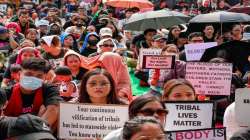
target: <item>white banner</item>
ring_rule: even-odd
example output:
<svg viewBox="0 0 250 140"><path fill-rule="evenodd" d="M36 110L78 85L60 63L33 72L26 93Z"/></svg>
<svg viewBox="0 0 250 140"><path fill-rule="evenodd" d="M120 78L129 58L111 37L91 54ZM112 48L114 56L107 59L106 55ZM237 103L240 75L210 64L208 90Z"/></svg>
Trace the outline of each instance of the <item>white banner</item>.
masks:
<svg viewBox="0 0 250 140"><path fill-rule="evenodd" d="M232 72L232 64L230 63L216 63L196 62L187 62L186 67L186 74L185 79L186 79L191 82L194 87L196 91L196 94L211 95L230 95L231 86Z"/></svg>
<svg viewBox="0 0 250 140"><path fill-rule="evenodd" d="M86 138L91 139L102 138L108 134L108 133L121 127L123 127L124 123L128 120L128 106L122 105L104 105L84 104L83 104L60 103L60 107L59 128L59 138L62 139L81 139Z"/></svg>
<svg viewBox="0 0 250 140"><path fill-rule="evenodd" d="M213 117L213 103L211 102L166 102L165 104L169 112L167 116L165 127L165 130L168 131L184 130L197 129L211 128L212 127Z"/></svg>
<svg viewBox="0 0 250 140"><path fill-rule="evenodd" d="M204 53L206 49L216 46L217 46L217 42L210 42L206 43L199 43L191 44L187 44L184 46L185 48L186 57L187 61L199 61Z"/></svg>
<svg viewBox="0 0 250 140"><path fill-rule="evenodd" d="M163 49L152 49L148 48L148 49L141 48L140 51L139 60L140 68L144 67L143 66L143 59L145 55L160 55L162 50Z"/></svg>
<svg viewBox="0 0 250 140"><path fill-rule="evenodd" d="M209 128L211 129L206 129L192 130L178 131L166 132L166 140L226 140L226 128Z"/></svg>
<svg viewBox="0 0 250 140"><path fill-rule="evenodd" d="M237 123L239 124L239 126L245 127L249 127L250 125L250 118L249 120L250 114L250 108L249 110L250 104L250 89L248 88L239 88L241 89L237 89L235 93L235 114L239 114L237 115L235 115Z"/></svg>

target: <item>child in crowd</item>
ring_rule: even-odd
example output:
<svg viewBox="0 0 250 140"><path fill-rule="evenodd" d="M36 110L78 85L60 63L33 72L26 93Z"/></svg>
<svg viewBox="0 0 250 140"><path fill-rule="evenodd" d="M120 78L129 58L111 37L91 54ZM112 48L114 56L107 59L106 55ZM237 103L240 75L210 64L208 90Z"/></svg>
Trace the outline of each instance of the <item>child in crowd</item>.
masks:
<svg viewBox="0 0 250 140"><path fill-rule="evenodd" d="M21 66L18 64L13 64L15 65L11 65L10 69L11 75L11 79L9 83L8 82L8 86L12 86L19 82L20 78L20 76Z"/></svg>
<svg viewBox="0 0 250 140"><path fill-rule="evenodd" d="M67 66L61 66L54 70L56 75L54 79L53 78L53 83L58 86L60 94L61 97L66 101L68 101L74 97L77 97L78 89L76 83L72 81L72 74L70 70Z"/></svg>

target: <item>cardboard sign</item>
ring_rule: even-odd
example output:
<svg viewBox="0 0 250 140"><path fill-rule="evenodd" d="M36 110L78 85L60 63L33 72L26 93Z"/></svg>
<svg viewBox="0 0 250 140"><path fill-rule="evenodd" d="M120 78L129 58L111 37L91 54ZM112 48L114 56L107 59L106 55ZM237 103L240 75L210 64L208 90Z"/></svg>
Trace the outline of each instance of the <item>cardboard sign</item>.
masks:
<svg viewBox="0 0 250 140"><path fill-rule="evenodd" d="M212 127L213 117L213 102L166 102L165 104L168 110L169 110L169 115L168 113L165 126L165 130L168 131L184 130L197 129L211 128Z"/></svg>
<svg viewBox="0 0 250 140"><path fill-rule="evenodd" d="M187 61L199 61L204 53L206 49L216 46L217 46L217 42L211 42L207 43L199 43L191 44L187 44L184 46L185 50L186 56Z"/></svg>
<svg viewBox="0 0 250 140"><path fill-rule="evenodd" d="M7 12L8 5L4 3L1 3L0 6L0 11L3 12Z"/></svg>
<svg viewBox="0 0 250 140"><path fill-rule="evenodd" d="M152 55L150 56L155 55L160 55L162 51L162 49L149 49L151 48L147 49L142 48L140 49L139 60L140 68L144 67L143 66L143 59L145 55Z"/></svg>
<svg viewBox="0 0 250 140"><path fill-rule="evenodd" d="M128 106L120 105L105 105L83 104L76 104L64 103L60 103L60 107L59 128L59 138L62 139L82 139L87 138L88 140L91 139L102 138L108 134L108 133L121 127L123 127L124 123L128 120Z"/></svg>
<svg viewBox="0 0 250 140"><path fill-rule="evenodd" d="M186 67L186 74L185 79L189 80L192 84L196 90L196 94L211 95L230 95L231 86L232 72L232 64L230 63L213 63L193 62L187 62Z"/></svg>
<svg viewBox="0 0 250 140"><path fill-rule="evenodd" d="M208 129L203 129L195 130L177 131L173 131L165 132L166 136L166 140L226 140L226 128L212 128Z"/></svg>
<svg viewBox="0 0 250 140"><path fill-rule="evenodd" d="M155 55L144 55L143 59L143 63L142 68L145 69L170 69L174 68L175 60L175 56L171 56Z"/></svg>
<svg viewBox="0 0 250 140"><path fill-rule="evenodd" d="M237 89L235 93L235 114L239 114L240 115L235 115L237 123L239 124L239 126L245 127L249 127L250 125L250 118L249 120L250 112L249 108L250 106L250 89L248 88L239 88L241 89Z"/></svg>

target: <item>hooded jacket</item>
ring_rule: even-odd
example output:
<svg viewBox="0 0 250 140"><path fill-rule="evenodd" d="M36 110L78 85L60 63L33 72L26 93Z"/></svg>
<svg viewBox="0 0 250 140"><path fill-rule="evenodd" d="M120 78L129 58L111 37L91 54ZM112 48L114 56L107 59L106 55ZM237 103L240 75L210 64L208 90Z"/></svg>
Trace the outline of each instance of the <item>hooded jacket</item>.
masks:
<svg viewBox="0 0 250 140"><path fill-rule="evenodd" d="M60 38L61 40L62 47L64 47L64 42L66 37L71 36L72 36L73 40L73 46L71 46L71 49L78 53L80 52L78 48L78 45L76 40L74 36L68 33L64 33L66 32L62 33Z"/></svg>
<svg viewBox="0 0 250 140"><path fill-rule="evenodd" d="M90 32L92 33L88 33L85 38L81 49L80 48L80 53L81 53L87 48L88 44L89 36L93 35L97 37L99 40L99 37L97 33L95 32Z"/></svg>

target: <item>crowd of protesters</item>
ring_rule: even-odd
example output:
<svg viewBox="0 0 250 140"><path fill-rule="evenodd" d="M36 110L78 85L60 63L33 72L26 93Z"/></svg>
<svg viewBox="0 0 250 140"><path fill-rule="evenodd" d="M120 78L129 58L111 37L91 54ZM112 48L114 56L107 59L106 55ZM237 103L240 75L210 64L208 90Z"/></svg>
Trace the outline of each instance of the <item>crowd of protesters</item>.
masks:
<svg viewBox="0 0 250 140"><path fill-rule="evenodd" d="M0 102L0 140L30 133L38 137L43 136L49 139L55 139L57 134L59 102L99 104L110 104L129 105L129 120L125 123L124 127L114 131L107 135L103 140L137 140L140 136L147 135L147 138L165 140L163 128L168 111L163 102L168 101L202 101L209 100L217 102L222 106L217 106L215 127L226 127L228 139L241 127L231 118L235 116L234 103L235 89L245 87L248 83L250 67L243 69L233 68L230 96L198 96L192 83L185 79L186 56L183 45L198 43L215 42L219 45L231 41L250 41L245 37L250 31L250 25L238 23L223 29L218 28L211 24L204 25L200 31L194 31L187 25L176 25L166 29L157 29L149 28L143 31L135 31L125 30L124 26L133 14L143 12L138 7L124 8L117 8L106 5L102 0L45 0L41 1L23 0L0 0L0 75L1 79ZM192 17L202 14L223 10L227 10L233 7L250 5L250 0L181 0L177 1L169 0L156 0L152 1L155 6L150 10L157 10L168 8ZM161 55L174 55L176 60L174 69L169 70L163 69L143 69L139 64L140 48L162 48ZM135 94L132 83L148 89L146 93ZM226 54L219 55L210 62L227 62ZM131 75L139 80L137 84L131 80ZM38 135L35 130L44 132ZM20 133L15 133L11 131L20 131Z"/></svg>

